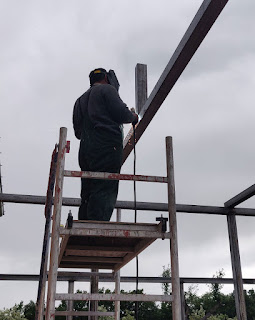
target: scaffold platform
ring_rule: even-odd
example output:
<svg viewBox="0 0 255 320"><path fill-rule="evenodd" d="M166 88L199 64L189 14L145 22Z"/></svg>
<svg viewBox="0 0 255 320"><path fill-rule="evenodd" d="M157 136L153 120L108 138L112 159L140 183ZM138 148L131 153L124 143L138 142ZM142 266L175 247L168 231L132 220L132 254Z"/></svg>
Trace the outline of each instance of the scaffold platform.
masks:
<svg viewBox="0 0 255 320"><path fill-rule="evenodd" d="M139 223L112 222L92 221L73 221L72 228L61 228L60 233L62 240L60 245L59 264L59 268L83 268L110 269L116 272L134 258L158 238L170 238L169 232L162 232L162 223L157 224Z"/></svg>

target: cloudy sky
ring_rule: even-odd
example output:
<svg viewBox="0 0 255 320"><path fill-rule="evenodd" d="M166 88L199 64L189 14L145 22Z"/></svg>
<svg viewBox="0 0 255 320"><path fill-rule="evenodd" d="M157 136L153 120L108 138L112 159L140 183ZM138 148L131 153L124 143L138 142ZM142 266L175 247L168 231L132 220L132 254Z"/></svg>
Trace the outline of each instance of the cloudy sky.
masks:
<svg viewBox="0 0 255 320"><path fill-rule="evenodd" d="M72 110L74 102L88 87L88 73L97 66L115 70L121 84L120 95L130 108L134 106L134 72L136 63L148 64L148 84L150 93L202 2L201 0L120 1L114 0L80 1L55 0L37 1L0 1L1 49L0 53L1 73L0 161L2 165L3 189L4 193L45 195L46 191L51 154L61 126L68 127L68 138L71 142L71 152L66 159L66 169L78 170L77 154L79 145L72 132ZM255 3L251 0L242 1L230 0L226 7L137 145L137 174L166 175L164 136L172 135L174 143L175 172L177 204L222 205L230 198L254 183L255 152L254 148L255 120L254 97L255 71L254 18ZM178 225L180 268L180 275L184 277L210 277L223 267L227 277L232 277L228 240L226 217L178 213ZM44 226L43 206L5 204L5 217L0 217L0 273L16 273L39 274L39 269ZM254 258L255 218L237 217L243 273L244 278L254 278L255 262ZM162 266L169 264L169 242L159 240L140 256L140 276L159 276L162 272ZM13 282L0 282L0 308L12 306L15 302L36 300L37 283ZM137 201L167 202L166 186L140 183L137 187ZM64 196L79 197L80 180L67 179L64 185ZM121 182L118 200L133 200L133 188L130 182ZM138 221L154 222L159 213L139 212ZM135 266L133 262L122 270L122 275L135 275ZM123 167L122 172L132 173L132 153ZM142 285L148 293L160 292L160 286ZM133 212L127 211L122 213L124 221L133 221ZM63 207L61 221L65 221L69 208ZM255 202L250 200L241 206L254 207ZM58 292L66 290L66 285L61 284ZM86 289L86 284L78 284L77 288ZM70 208L76 218L77 209ZM135 285L122 287L132 289ZM226 292L233 289L225 286Z"/></svg>

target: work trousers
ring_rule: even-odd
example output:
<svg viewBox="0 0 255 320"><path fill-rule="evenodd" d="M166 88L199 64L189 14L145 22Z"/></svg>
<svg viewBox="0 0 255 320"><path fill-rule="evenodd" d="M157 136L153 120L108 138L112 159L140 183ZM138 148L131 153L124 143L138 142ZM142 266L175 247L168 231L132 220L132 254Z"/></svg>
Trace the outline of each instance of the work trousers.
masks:
<svg viewBox="0 0 255 320"><path fill-rule="evenodd" d="M86 139L82 139L80 143L79 156L79 164L82 171L103 172L120 173L120 170L122 162L122 153L123 149L122 144L122 137L117 136L102 129L92 132ZM78 218L80 220L88 220L109 221L116 203L117 197L119 180L98 180L81 178L81 205L79 209Z"/></svg>

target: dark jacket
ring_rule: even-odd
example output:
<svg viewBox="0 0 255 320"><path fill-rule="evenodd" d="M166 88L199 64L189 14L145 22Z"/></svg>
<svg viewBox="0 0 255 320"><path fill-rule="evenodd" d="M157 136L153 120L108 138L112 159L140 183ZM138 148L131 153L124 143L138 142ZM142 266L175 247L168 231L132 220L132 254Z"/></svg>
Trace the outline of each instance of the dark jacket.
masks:
<svg viewBox="0 0 255 320"><path fill-rule="evenodd" d="M75 103L73 113L73 123L75 135L78 139L81 139L82 131L87 128L83 128L84 124L84 119L86 112L92 124L95 129L99 128L107 130L108 132L115 133L119 135L121 132L120 126L124 123L130 123L134 121L135 117L133 113L128 109L126 105L121 99L116 89L112 86L108 84L95 84L80 97L79 97Z"/></svg>

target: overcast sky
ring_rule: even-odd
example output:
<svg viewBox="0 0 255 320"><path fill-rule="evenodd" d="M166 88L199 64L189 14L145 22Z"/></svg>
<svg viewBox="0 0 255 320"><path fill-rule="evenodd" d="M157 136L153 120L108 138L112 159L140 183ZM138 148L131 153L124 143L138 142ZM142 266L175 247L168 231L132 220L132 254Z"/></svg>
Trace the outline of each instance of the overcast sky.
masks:
<svg viewBox="0 0 255 320"><path fill-rule="evenodd" d="M77 154L79 146L72 129L72 111L74 102L89 86L88 73L97 66L115 70L121 84L120 95L130 108L134 106L134 72L136 63L148 64L148 84L150 93L202 2L201 0L120 1L114 0L80 1L71 2L66 0L22 1L0 1L0 23L1 49L0 53L1 73L0 161L2 165L3 189L4 193L42 195L46 194L51 153L57 140L61 125L68 128L68 138L71 142L71 153L66 156L66 169L78 170ZM165 154L165 136L173 136L177 203L223 206L224 202L254 183L255 153L254 145L255 127L254 123L255 45L253 40L255 3L251 0L242 1L230 0L220 16L137 145L137 174L166 175ZM232 277L227 230L226 217L178 213L178 226L180 269L180 277L210 277L223 267L227 277ZM44 225L44 206L5 204L5 217L0 217L0 273L20 273L39 274ZM237 217L243 277L255 279L254 239L255 218ZM159 276L162 272L162 266L169 264L169 242L159 240L140 255L140 276ZM37 283L17 282L0 282L0 308L12 306L15 302L36 300ZM137 201L167 202L167 191L165 186L139 183ZM80 181L75 179L66 179L64 185L64 196L79 197ZM121 182L118 200L133 200L133 188L130 182ZM154 222L159 213L139 212L138 221ZM122 270L122 275L135 275L135 264L132 262ZM123 167L122 172L132 173L132 153ZM140 284L150 293L160 292L160 286ZM77 218L77 209L63 207L61 221L65 221L69 208ZM133 212L127 210L123 215L123 220L133 221ZM241 206L254 207L255 202L250 200ZM66 285L60 285L58 291L64 292ZM75 288L86 289L86 285L80 284ZM136 285L123 286L132 290ZM225 286L226 292L233 289ZM124 129L129 131L129 124Z"/></svg>

